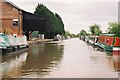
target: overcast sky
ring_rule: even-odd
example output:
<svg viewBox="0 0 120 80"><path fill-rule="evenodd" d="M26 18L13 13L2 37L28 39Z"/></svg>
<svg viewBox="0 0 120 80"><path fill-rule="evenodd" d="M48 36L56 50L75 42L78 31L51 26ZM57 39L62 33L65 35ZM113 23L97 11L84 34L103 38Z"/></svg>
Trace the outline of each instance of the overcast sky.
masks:
<svg viewBox="0 0 120 80"><path fill-rule="evenodd" d="M32 14L35 10L35 8L38 3L41 3L48 7L52 12L57 13L61 16L64 22L65 26L65 30L69 31L76 34L77 33L79 33L81 29L83 29L87 31L88 33L89 29L89 26L95 23L101 25L101 30L102 28L103 32L105 32L108 26L108 23L111 22L117 22L118 20L118 1L120 0L8 0L12 2L24 10L29 11L27 12L32 12Z"/></svg>

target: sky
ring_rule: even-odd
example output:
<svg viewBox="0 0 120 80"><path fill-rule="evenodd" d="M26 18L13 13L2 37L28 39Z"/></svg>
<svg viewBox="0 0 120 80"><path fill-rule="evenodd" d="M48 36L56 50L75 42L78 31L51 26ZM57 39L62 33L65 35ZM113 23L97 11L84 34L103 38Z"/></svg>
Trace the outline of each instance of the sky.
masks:
<svg viewBox="0 0 120 80"><path fill-rule="evenodd" d="M52 12L57 13L60 15L63 21L65 26L65 30L75 34L79 33L82 29L87 30L85 31L90 32L89 27L91 25L95 24L95 23L101 26L101 30L104 32L106 31L109 26L109 22L117 22L118 20L118 1L120 0L8 0L12 2L22 9L28 12L34 13L35 9L35 7L36 7L38 3L44 4L47 8L51 10Z"/></svg>

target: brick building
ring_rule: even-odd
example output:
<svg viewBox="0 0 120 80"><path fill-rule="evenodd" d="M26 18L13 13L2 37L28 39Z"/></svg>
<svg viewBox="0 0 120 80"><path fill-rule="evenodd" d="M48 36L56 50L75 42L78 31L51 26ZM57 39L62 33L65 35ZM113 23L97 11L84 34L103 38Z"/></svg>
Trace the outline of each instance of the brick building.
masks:
<svg viewBox="0 0 120 80"><path fill-rule="evenodd" d="M29 35L31 35L31 33L35 31L39 31L43 33L44 33L48 32L50 28L48 19L43 17L42 16L27 12L21 9L11 2L9 2L5 0L0 0L0 33L2 33L10 35L16 34L18 35L22 35L23 32L27 37L29 40Z"/></svg>
<svg viewBox="0 0 120 80"><path fill-rule="evenodd" d="M12 3L5 0L1 0L0 3L0 32L4 33L9 35L9 34L13 35L14 34L21 35L22 33L22 10L18 7Z"/></svg>

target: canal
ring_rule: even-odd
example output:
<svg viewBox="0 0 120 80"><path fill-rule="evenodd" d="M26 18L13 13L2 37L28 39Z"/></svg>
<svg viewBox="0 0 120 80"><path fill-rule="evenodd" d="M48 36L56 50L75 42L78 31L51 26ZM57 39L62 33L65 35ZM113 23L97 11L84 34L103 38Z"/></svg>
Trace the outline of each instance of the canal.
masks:
<svg viewBox="0 0 120 80"><path fill-rule="evenodd" d="M112 53L105 52L100 49L93 47L80 40L76 38L72 39L66 40L59 42L61 43L39 43L31 44L27 52L26 52L11 56L3 56L2 61L0 64L0 74L2 77L3 78L118 78L118 72L116 69L114 60L115 60L113 55L111 55Z"/></svg>

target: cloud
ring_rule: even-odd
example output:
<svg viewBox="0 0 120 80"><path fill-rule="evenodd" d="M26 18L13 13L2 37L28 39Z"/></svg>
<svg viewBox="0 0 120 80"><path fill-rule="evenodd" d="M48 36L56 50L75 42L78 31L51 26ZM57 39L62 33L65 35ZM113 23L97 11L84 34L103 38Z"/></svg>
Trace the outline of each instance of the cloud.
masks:
<svg viewBox="0 0 120 80"><path fill-rule="evenodd" d="M28 0L30 1L26 0L19 0L19 2L15 0L9 0L12 1L20 7L25 10L29 12L34 12L35 8L38 3L41 3L47 6L52 12L57 13L61 16L63 20L65 25L65 29L69 31L74 33L78 33L81 29L89 30L89 26L93 24L93 23L97 23L97 24L101 25L101 28L104 32L107 29L109 21L110 22L117 22L118 18L118 0L105 0L107 1L99 0L68 0L70 1L66 0Z"/></svg>
<svg viewBox="0 0 120 80"><path fill-rule="evenodd" d="M15 2L15 1L18 2L41 2L39 1L44 2L60 2L67 3L71 3L78 2L76 3L81 2L119 2L119 0L68 0L70 1L66 0L18 0L20 1L13 0L9 0Z"/></svg>

